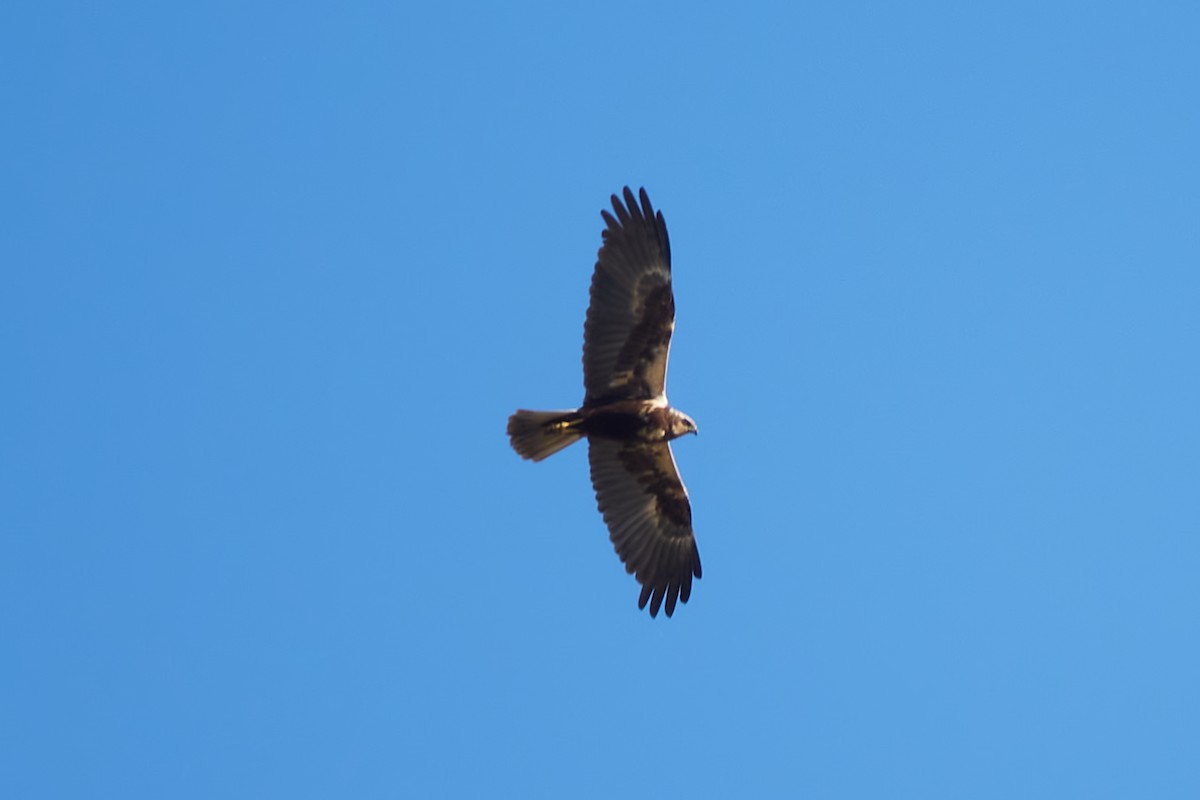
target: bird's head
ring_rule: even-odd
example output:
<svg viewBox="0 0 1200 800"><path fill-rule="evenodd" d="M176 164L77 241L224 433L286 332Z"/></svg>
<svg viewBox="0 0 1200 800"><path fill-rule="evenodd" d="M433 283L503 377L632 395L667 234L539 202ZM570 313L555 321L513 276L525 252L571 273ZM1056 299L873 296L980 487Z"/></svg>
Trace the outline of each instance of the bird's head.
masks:
<svg viewBox="0 0 1200 800"><path fill-rule="evenodd" d="M698 434L698 428L694 420L686 414L676 411L674 414L671 425L672 438L678 437L688 433Z"/></svg>

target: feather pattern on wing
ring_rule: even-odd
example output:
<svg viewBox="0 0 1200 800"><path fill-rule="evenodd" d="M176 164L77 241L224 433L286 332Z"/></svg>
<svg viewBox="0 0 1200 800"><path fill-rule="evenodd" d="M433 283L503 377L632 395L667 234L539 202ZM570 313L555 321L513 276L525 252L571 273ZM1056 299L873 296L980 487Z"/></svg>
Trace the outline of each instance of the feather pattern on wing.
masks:
<svg viewBox="0 0 1200 800"><path fill-rule="evenodd" d="M674 301L671 282L670 245L662 212L655 212L643 188L636 199L628 186L624 190L624 204L618 196L612 195L613 214L601 211L606 224L590 290L590 300L585 326L583 358L586 406L622 399L648 399L664 395L669 346L674 324Z"/></svg>
<svg viewBox="0 0 1200 800"><path fill-rule="evenodd" d="M614 547L629 573L633 574L642 586L639 609L650 603L650 616L656 616L663 603L668 617L673 614L677 601L688 602L694 578L701 578L701 562L692 529L690 503L668 444L593 438L589 442L589 458L592 480L600 510L608 527Z"/></svg>

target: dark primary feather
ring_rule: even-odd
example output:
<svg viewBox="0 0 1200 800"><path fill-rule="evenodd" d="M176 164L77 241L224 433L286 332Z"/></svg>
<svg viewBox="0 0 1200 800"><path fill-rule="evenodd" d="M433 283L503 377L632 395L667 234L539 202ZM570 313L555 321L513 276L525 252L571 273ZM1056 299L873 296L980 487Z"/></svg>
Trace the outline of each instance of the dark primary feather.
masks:
<svg viewBox="0 0 1200 800"><path fill-rule="evenodd" d="M655 212L644 189L640 189L640 204L627 186L622 200L612 195L613 214L601 211L606 224L590 290L590 300L585 326L583 361L586 406L621 399L648 399L663 394L674 316L674 302L671 283L669 238L662 212Z"/></svg>
<svg viewBox="0 0 1200 800"><path fill-rule="evenodd" d="M673 614L677 601L688 602L693 578L701 578L701 564L692 529L690 504L668 444L591 438L588 443L591 475L600 510L608 527L614 547L629 573L633 574L642 586L639 609L650 603L650 616L656 616L664 601L667 617Z"/></svg>

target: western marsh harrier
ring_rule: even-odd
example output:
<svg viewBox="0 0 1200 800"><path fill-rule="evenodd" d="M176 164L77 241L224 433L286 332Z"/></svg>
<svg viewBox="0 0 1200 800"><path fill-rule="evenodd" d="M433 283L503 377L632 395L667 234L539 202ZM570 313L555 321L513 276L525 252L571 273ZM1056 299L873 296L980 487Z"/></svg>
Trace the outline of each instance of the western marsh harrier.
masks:
<svg viewBox="0 0 1200 800"><path fill-rule="evenodd" d="M588 440L591 477L599 506L618 556L641 585L639 609L649 604L652 618L664 604L667 617L673 614L677 601L688 602L694 578L701 578L701 564L693 532L689 500L668 443L683 434L698 432L694 420L668 405L665 382L674 315L669 238L662 212L655 213L644 188L637 199L626 186L623 199L612 195L613 213L601 212L606 225L592 280L584 334L583 361L585 396L580 409L548 411L519 410L508 419L507 432L514 449L522 458L541 461L585 436Z"/></svg>

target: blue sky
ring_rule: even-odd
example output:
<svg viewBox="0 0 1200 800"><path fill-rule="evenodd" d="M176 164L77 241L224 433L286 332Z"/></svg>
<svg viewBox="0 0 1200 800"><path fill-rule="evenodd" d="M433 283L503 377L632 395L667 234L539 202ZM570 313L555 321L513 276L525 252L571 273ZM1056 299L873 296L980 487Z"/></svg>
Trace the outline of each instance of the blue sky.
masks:
<svg viewBox="0 0 1200 800"><path fill-rule="evenodd" d="M0 444L0 774L12 797L615 797L1193 798L1200 795L1200 130L1200 11L1190 3L632 4L46 3L1 10L0 362L6 375ZM514 407L570 407L582 398L581 329L606 198L625 184L646 187L671 229L678 312L668 391L702 429L675 448L691 497L705 575L672 620L641 613L594 505L583 446L533 466L509 451L503 425Z"/></svg>

